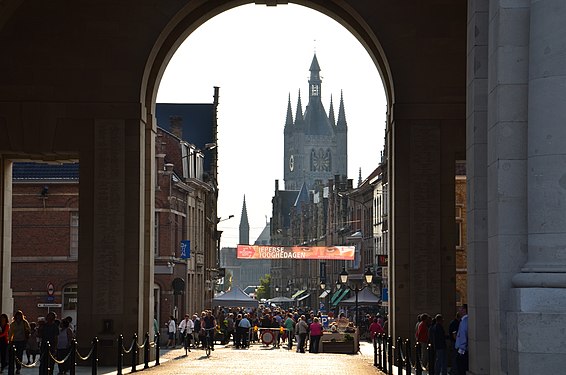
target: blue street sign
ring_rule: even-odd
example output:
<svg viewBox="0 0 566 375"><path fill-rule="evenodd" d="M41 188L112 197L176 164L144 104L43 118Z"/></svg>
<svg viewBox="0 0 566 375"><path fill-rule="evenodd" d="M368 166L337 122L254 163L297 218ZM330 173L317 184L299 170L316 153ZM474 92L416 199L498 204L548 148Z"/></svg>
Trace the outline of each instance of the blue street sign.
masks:
<svg viewBox="0 0 566 375"><path fill-rule="evenodd" d="M181 259L185 259L190 258L190 240L182 240L180 244L181 249L180 256Z"/></svg>
<svg viewBox="0 0 566 375"><path fill-rule="evenodd" d="M55 297L51 295L48 295L46 299L47 302L53 302L55 299Z"/></svg>

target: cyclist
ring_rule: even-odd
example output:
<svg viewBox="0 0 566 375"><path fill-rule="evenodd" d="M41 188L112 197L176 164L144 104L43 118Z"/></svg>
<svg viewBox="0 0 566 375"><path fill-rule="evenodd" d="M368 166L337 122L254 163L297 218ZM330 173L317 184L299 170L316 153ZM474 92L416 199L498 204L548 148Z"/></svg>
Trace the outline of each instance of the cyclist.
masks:
<svg viewBox="0 0 566 375"><path fill-rule="evenodd" d="M245 348L249 347L249 331L251 327L251 324L249 320L249 316L250 315L246 314L245 315L240 321L238 325L238 329L240 333L241 343L241 348Z"/></svg>
<svg viewBox="0 0 566 375"><path fill-rule="evenodd" d="M185 314L185 318L179 323L179 330L183 339L183 341L184 347L186 352L190 352L190 347L193 329L194 328L194 324L192 320L191 321L190 316L189 314Z"/></svg>
<svg viewBox="0 0 566 375"><path fill-rule="evenodd" d="M212 315L212 311L208 310L207 309L206 315L203 322L200 323L203 325L204 330L210 330L210 332L207 336L207 340L210 341L206 344L210 345L211 350L214 351L214 329L216 326L216 320L214 316Z"/></svg>

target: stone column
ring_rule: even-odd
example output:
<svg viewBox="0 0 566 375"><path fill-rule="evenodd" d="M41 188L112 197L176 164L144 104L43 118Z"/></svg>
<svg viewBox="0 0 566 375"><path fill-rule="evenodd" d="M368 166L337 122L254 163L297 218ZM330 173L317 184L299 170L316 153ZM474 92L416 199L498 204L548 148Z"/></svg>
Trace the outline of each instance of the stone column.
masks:
<svg viewBox="0 0 566 375"><path fill-rule="evenodd" d="M115 360L117 335L124 334L126 347L130 344L134 333L138 334L140 344L149 325L149 289L146 285L149 281L146 252L151 250L143 248L144 240L145 162L145 132L143 123L139 120L105 119L94 121L90 134L85 130L84 136L91 139L80 152L80 189L79 308L78 315L82 324L78 330L80 344L88 343L96 335L100 341L99 349L103 364L112 364Z"/></svg>
<svg viewBox="0 0 566 375"><path fill-rule="evenodd" d="M414 331L417 315L425 312L433 315L439 313L450 317L455 311L455 159L464 157L464 138L462 120L456 117L463 115L461 106L438 106L438 112L428 113L429 117L438 120L398 119L404 117L426 116L414 107L405 106L405 111L396 113L397 119L393 125L393 152L395 156L391 171L393 190L391 216L393 223L390 269L391 274L390 317L393 336L414 339ZM441 142L448 138L453 142Z"/></svg>
<svg viewBox="0 0 566 375"><path fill-rule="evenodd" d="M566 340L562 329L566 324L566 112L564 104L566 92L566 67L563 54L566 37L566 5L562 0L532 1L530 14L528 117L528 261L513 278L513 306L515 313L510 315L508 327L518 327L510 351L510 373L519 374L548 373L559 373L563 371L566 358Z"/></svg>
<svg viewBox="0 0 566 375"><path fill-rule="evenodd" d="M11 253L12 231L12 162L7 160L0 155L0 239L0 263L1 267L0 272L0 282L1 280L0 292L1 312L10 313L14 311L11 283Z"/></svg>
<svg viewBox="0 0 566 375"><path fill-rule="evenodd" d="M488 45L488 2L469 1L468 22L467 88L467 108L466 117L467 125L466 145L467 174L467 250L468 312L474 318L469 321L470 372L474 374L487 374L489 370L489 335L488 258L487 207L487 117Z"/></svg>
<svg viewBox="0 0 566 375"><path fill-rule="evenodd" d="M513 310L510 299L511 280L514 275L526 261L527 222L526 185L527 120L529 7L527 1L495 2L490 2L489 14L488 77L488 124L487 132L488 146L487 153L488 203L488 273L489 327L470 314L470 330L474 329L472 324L484 324L475 328L476 332L489 329L490 344L489 348L490 374L517 374L509 368L513 361L509 356L509 347L518 328L508 325L509 313ZM470 353L471 369L480 371L479 363L476 362L475 353ZM483 286L475 284L471 287L476 289Z"/></svg>

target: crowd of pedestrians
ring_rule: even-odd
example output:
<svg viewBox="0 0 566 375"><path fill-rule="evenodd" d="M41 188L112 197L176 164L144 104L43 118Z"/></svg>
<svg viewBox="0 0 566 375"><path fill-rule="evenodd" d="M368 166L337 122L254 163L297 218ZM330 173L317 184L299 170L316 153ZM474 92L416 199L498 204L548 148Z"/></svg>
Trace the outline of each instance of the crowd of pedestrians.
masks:
<svg viewBox="0 0 566 375"><path fill-rule="evenodd" d="M6 313L0 314L0 375L4 372L8 365L8 351L11 344L15 351L15 360L16 374L20 374L23 365L35 365L40 358L40 371L47 367L47 359L40 356L41 350L47 348L48 342L51 355L59 361L68 357L75 332L71 316L59 321L55 312L50 312L44 317L39 317L37 322L29 322L22 311L18 309L10 320ZM58 365L59 375L66 375L69 370L69 361L64 361ZM24 361L24 351L26 356Z"/></svg>
<svg viewBox="0 0 566 375"><path fill-rule="evenodd" d="M445 324L444 317L439 313L433 318L426 313L420 314L417 318L417 322L415 328L415 341L421 344L421 365L429 367L429 374L440 375L465 375L468 369L468 320L467 305L463 304L454 318L446 328ZM430 343L431 354L426 349ZM429 358L432 358L432 362L428 363Z"/></svg>
<svg viewBox="0 0 566 375"><path fill-rule="evenodd" d="M164 325L168 332L166 348L171 348L186 345L186 350L202 348L207 328L215 328L212 346L213 351L215 341L226 345L231 343L235 349L247 349L251 343L258 343L275 348L295 349L299 353L320 353L320 343L324 329L322 324L321 313L316 314L312 311L295 308L284 309L279 307L243 308L231 308L219 307L213 310L204 311L199 314L185 314L183 319L178 322L171 315ZM380 316L372 317L368 315L365 329L374 337L379 333L384 333L384 321ZM263 335L267 335L270 340L264 340Z"/></svg>

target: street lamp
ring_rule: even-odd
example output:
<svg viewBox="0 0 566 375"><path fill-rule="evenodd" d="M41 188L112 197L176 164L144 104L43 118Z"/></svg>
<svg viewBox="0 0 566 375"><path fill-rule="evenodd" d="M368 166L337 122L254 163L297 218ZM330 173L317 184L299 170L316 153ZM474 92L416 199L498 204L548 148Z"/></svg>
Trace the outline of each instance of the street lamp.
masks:
<svg viewBox="0 0 566 375"><path fill-rule="evenodd" d="M358 295L358 293L364 289L371 284L373 278L373 274L371 272L368 266L366 272L365 271L364 276L365 285L360 286L356 283L353 288L347 284L348 280L348 273L344 267L342 271L339 275L340 279L340 283L355 293L355 299L356 321L356 325L359 327L360 322L359 321Z"/></svg>

